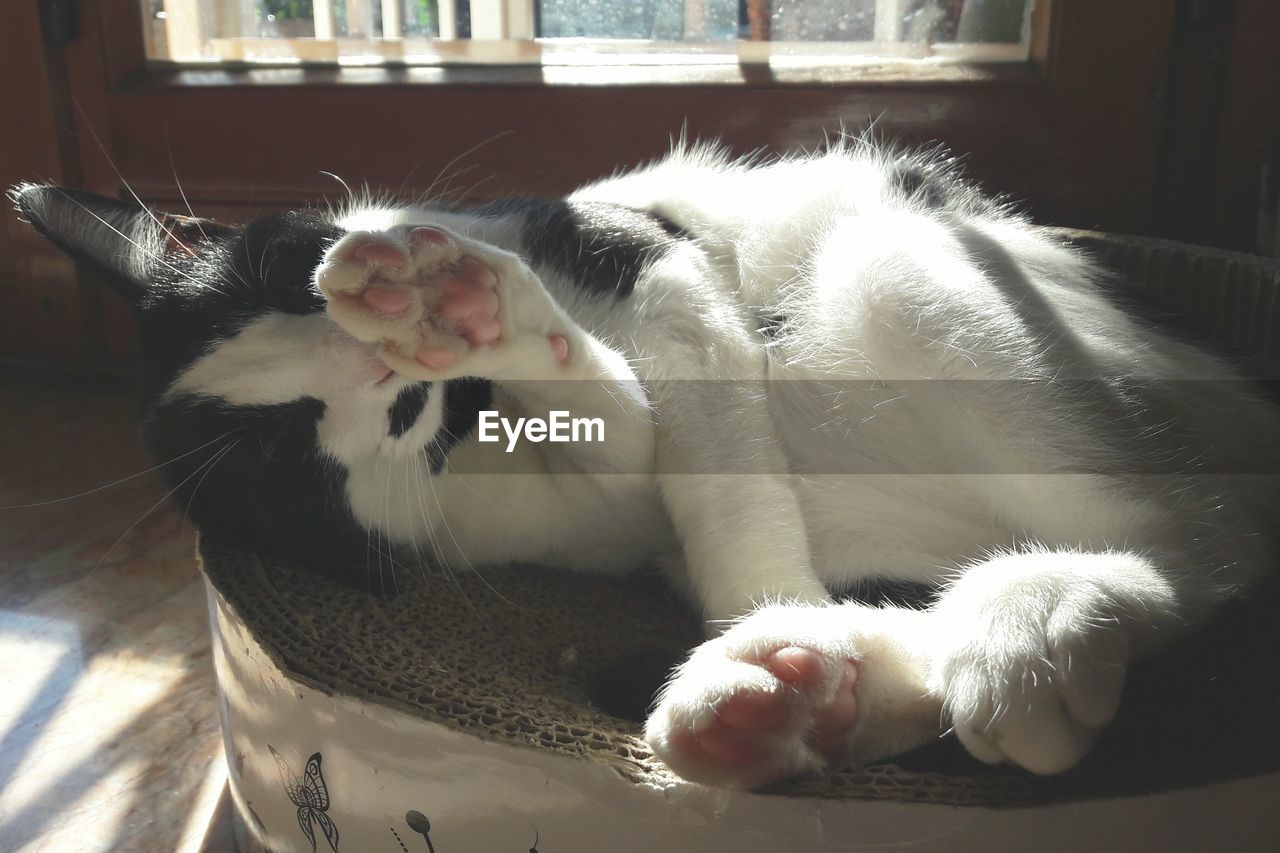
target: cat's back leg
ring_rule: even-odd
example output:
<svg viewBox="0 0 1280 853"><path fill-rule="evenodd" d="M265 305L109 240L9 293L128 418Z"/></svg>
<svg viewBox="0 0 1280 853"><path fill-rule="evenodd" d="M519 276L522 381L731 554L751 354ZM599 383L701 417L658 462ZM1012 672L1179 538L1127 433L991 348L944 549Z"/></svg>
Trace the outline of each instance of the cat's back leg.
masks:
<svg viewBox="0 0 1280 853"><path fill-rule="evenodd" d="M863 214L844 214L823 222L794 277L777 292L772 308L783 321L782 332L774 346L774 360L791 374L886 379L1002 379L1034 373L1043 345L1006 296L969 254L945 219L910 210L885 207Z"/></svg>

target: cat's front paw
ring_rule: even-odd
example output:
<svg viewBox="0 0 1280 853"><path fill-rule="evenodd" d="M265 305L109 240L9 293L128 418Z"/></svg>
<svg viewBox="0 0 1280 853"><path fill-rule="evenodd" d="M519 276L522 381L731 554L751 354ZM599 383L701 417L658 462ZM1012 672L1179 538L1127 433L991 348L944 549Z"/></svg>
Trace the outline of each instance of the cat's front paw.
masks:
<svg viewBox="0 0 1280 853"><path fill-rule="evenodd" d="M510 369L551 371L569 356L569 323L533 274L516 256L432 226L403 226L383 232L351 232L329 249L315 275L316 284L327 298L329 316L356 339L380 344L379 357L403 376L425 380L472 376L499 378Z"/></svg>
<svg viewBox="0 0 1280 853"><path fill-rule="evenodd" d="M929 685L943 700L959 740L973 756L987 763L1009 762L1039 774L1053 774L1069 769L1083 758L1118 709L1129 656L1128 642L1123 631L1104 613L1082 611L1066 603L1042 615L1032 614L1020 625L987 624L944 652L935 664Z"/></svg>
<svg viewBox="0 0 1280 853"><path fill-rule="evenodd" d="M748 788L820 769L843 752L849 731L857 719L857 662L830 659L815 650L789 645L759 653L729 654L699 650L670 684L647 724L646 737L653 751L681 778L706 784Z"/></svg>

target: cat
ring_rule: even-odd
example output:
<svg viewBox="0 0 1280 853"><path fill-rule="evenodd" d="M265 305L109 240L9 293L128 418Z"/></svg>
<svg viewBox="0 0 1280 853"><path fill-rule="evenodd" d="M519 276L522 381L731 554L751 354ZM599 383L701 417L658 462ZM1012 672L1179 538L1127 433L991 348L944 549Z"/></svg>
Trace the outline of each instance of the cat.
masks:
<svg viewBox="0 0 1280 853"><path fill-rule="evenodd" d="M431 550L443 565L534 563L614 575L657 564L705 615L709 633L658 694L644 732L651 749L678 775L694 783L749 788L845 763L881 760L953 731L972 756L1049 775L1075 766L1116 712L1128 665L1191 631L1267 572L1276 499L1269 477L1277 412L1224 362L1141 321L1108 294L1106 276L1087 258L966 180L947 157L843 139L818 153L741 161L710 145L679 145L666 159L587 186L560 200L514 198L472 205L355 199L338 211L294 211L235 226L168 214L66 188L23 184L11 192L21 215L63 250L95 267L130 299L138 314L143 439L187 514L209 537L290 558L349 582L381 570L383 552ZM482 440L481 414L533 419L566 414L601 423L602 441ZM831 596L876 578L933 585L937 599L925 609L837 600Z"/></svg>

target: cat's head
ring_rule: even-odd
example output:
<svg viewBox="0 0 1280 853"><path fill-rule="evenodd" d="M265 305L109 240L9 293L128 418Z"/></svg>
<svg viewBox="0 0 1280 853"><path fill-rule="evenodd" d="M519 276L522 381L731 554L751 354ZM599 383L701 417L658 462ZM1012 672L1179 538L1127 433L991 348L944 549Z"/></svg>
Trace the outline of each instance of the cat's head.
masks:
<svg viewBox="0 0 1280 853"><path fill-rule="evenodd" d="M447 452L487 401L488 386L478 382L421 383L404 380L376 358L375 346L355 340L330 321L312 276L325 250L345 232L332 217L310 212L282 212L239 227L151 211L137 205L55 186L21 185L10 192L22 216L63 251L90 265L130 302L137 317L143 442L172 489L175 503L209 536L229 544L297 559L314 569L364 585L369 567L382 564L374 548L385 549L376 496L392 486L378 481L406 468L438 471Z"/></svg>

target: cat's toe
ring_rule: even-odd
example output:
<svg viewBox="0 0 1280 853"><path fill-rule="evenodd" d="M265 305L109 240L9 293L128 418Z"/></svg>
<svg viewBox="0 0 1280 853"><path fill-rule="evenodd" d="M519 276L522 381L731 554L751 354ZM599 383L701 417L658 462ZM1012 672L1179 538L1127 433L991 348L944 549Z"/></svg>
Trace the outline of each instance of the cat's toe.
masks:
<svg viewBox="0 0 1280 853"><path fill-rule="evenodd" d="M428 246L447 246L451 244L451 238L445 231L437 227L427 226L414 226L408 230L408 240L411 246L418 249Z"/></svg>
<svg viewBox="0 0 1280 853"><path fill-rule="evenodd" d="M858 668L854 661L846 661L842 670L841 678L834 697L829 705L817 713L809 740L810 745L822 755L834 758L843 755L849 747L850 735L857 720L858 705L856 691Z"/></svg>
<svg viewBox="0 0 1280 853"><path fill-rule="evenodd" d="M973 756L987 763L1010 762L1038 774L1057 774L1077 764L1088 752L1118 707L1126 669L1127 643L1122 632L1101 626L1082 630L1052 631L1025 649L987 648L985 644L972 644L952 653L939 667L944 698L960 741Z"/></svg>
<svg viewBox="0 0 1280 853"><path fill-rule="evenodd" d="M406 292L385 287L371 286L360 295L365 304L378 313L391 316L399 315L410 308L413 301L411 296Z"/></svg>
<svg viewBox="0 0 1280 853"><path fill-rule="evenodd" d="M410 256L404 247L392 242L371 239L361 242L356 242L350 246L344 258L348 262L382 266L391 270L401 270L407 263Z"/></svg>
<svg viewBox="0 0 1280 853"><path fill-rule="evenodd" d="M496 340L501 336L500 301L496 291L497 275L490 267L473 258L463 258L455 269L450 271L437 283L436 300L428 311L436 325L455 332L466 338L471 345L476 346Z"/></svg>
<svg viewBox="0 0 1280 853"><path fill-rule="evenodd" d="M315 274L315 284L325 297L329 316L348 333L362 341L385 344L389 341L411 341L423 317L423 300L417 291L411 269L414 259L411 245L387 233L353 232L344 236L327 251Z"/></svg>
<svg viewBox="0 0 1280 853"><path fill-rule="evenodd" d="M725 701L715 707L715 714L718 722L723 728L738 732L751 732L766 731L778 728L787 722L789 715L785 693L779 690L772 692L747 691L729 696Z"/></svg>

